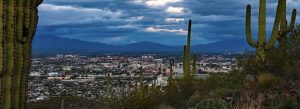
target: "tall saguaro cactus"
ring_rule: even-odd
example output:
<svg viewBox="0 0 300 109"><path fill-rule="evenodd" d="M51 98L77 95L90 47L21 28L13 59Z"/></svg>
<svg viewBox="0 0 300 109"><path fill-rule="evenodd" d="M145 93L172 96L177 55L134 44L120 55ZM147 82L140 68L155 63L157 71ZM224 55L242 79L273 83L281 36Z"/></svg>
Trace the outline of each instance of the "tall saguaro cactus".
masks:
<svg viewBox="0 0 300 109"><path fill-rule="evenodd" d="M183 66L184 78L189 80L193 75L193 72L195 70L197 70L193 68L193 70L192 72L191 64L192 66L191 61L191 34L192 24L192 20L189 20L188 28L188 32L187 45L184 46L183 57ZM196 56L196 55L197 54L193 55ZM195 66L193 65L194 68ZM194 58L193 60L195 60Z"/></svg>
<svg viewBox="0 0 300 109"><path fill-rule="evenodd" d="M107 106L110 106L112 102L113 93L112 84L112 80L111 75L108 71L106 78L105 79L106 87L105 88L106 90L105 95L106 93L105 100L107 104Z"/></svg>
<svg viewBox="0 0 300 109"><path fill-rule="evenodd" d="M279 47L281 50L285 50L287 41L287 34L291 32L293 31L291 30L293 30L295 26L295 22L297 11L296 9L293 9L291 19L289 27L288 24L286 17L286 0L281 0L283 1L282 4L283 2L282 6L281 15L280 28L278 38L279 43Z"/></svg>
<svg viewBox="0 0 300 109"><path fill-rule="evenodd" d="M38 13L37 7L43 0L0 0L0 40L1 44L0 49L0 70L1 90L0 97L1 102L0 109L25 109L26 91L26 78L28 74L30 66L31 50L31 45L34 34L36 29L38 17L37 13Z"/></svg>
<svg viewBox="0 0 300 109"><path fill-rule="evenodd" d="M170 59L169 65L170 69L170 72L168 80L168 85L171 87L173 87L173 69L174 63L174 59Z"/></svg>
<svg viewBox="0 0 300 109"><path fill-rule="evenodd" d="M64 109L65 105L65 99L64 97L61 101L61 108L59 109Z"/></svg>
<svg viewBox="0 0 300 109"><path fill-rule="evenodd" d="M192 24L192 20L189 20L188 29L188 36L187 43L186 54L187 64L186 62L187 67L186 65L187 72L190 73L187 75L191 76L191 34Z"/></svg>
<svg viewBox="0 0 300 109"><path fill-rule="evenodd" d="M192 22L192 20L189 20L188 28L188 32L187 45L184 46L183 57L183 66L184 78L183 76L184 82L184 92L183 90L185 97L188 97L191 93L192 95L192 88L193 84L194 72L196 69L196 61L194 61L193 66L193 71L191 68L191 38ZM195 54L194 57L194 58L197 58ZM193 59L195 60L197 59Z"/></svg>
<svg viewBox="0 0 300 109"><path fill-rule="evenodd" d="M251 30L251 5L247 5L246 14L246 35L247 41L249 44L251 46L255 48L256 48L256 55L257 61L265 63L266 54L265 52L273 47L276 41L278 32L278 29L281 17L281 11L283 4L283 0L278 0L278 3L276 15L273 27L273 29L269 40L266 44L266 0L260 0L259 14L258 21L258 41L256 42L253 40Z"/></svg>
<svg viewBox="0 0 300 109"><path fill-rule="evenodd" d="M190 19L189 21L188 28L188 32L187 43L184 47L183 56L183 61L184 77L185 79L189 79L190 75L191 77L191 72L190 72L191 70L191 66L190 68L191 63L189 62L191 62L190 57L191 53L190 55L190 49L191 33L191 27L192 23L191 25L192 21Z"/></svg>

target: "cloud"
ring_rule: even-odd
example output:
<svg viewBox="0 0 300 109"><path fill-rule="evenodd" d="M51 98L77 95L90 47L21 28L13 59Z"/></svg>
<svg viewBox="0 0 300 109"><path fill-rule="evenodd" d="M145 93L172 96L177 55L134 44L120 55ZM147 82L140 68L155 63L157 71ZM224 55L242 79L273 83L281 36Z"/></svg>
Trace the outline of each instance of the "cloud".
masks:
<svg viewBox="0 0 300 109"><path fill-rule="evenodd" d="M166 6L167 4L174 3L178 3L184 1L182 0L134 0L135 3L141 3L146 5L150 7L157 7Z"/></svg>
<svg viewBox="0 0 300 109"><path fill-rule="evenodd" d="M131 22L141 20L145 17L143 16L133 16L135 17L131 17L127 19L126 20L126 21Z"/></svg>
<svg viewBox="0 0 300 109"><path fill-rule="evenodd" d="M128 24L124 25L112 26L108 26L108 28L113 29L139 29L140 25Z"/></svg>
<svg viewBox="0 0 300 109"><path fill-rule="evenodd" d="M169 7L165 10L167 13L174 14L180 14L184 13L184 8L182 7L171 7L173 6Z"/></svg>
<svg viewBox="0 0 300 109"><path fill-rule="evenodd" d="M77 7L73 6L63 5L45 4L41 4L39 7L39 10L42 15L39 16L41 16L40 20L41 18L42 25L57 25L70 24L87 23L95 21L103 21L118 20L122 15L123 17L123 12L119 10L117 11L113 11L108 9L90 8Z"/></svg>
<svg viewBox="0 0 300 109"><path fill-rule="evenodd" d="M188 32L182 29L176 29L178 30L174 29L163 29L155 27L149 27L145 29L145 31L150 32L163 32L176 33L180 33L181 34L186 33Z"/></svg>
<svg viewBox="0 0 300 109"><path fill-rule="evenodd" d="M195 18L198 20L204 22L210 22L225 21L240 20L245 19L237 16L233 16L219 15L199 15L199 17Z"/></svg>
<svg viewBox="0 0 300 109"><path fill-rule="evenodd" d="M184 18L166 18L165 20L168 22L181 22L185 21Z"/></svg>
<svg viewBox="0 0 300 109"><path fill-rule="evenodd" d="M182 2L182 0L149 0L145 2L148 6L164 6L169 3L175 3Z"/></svg>

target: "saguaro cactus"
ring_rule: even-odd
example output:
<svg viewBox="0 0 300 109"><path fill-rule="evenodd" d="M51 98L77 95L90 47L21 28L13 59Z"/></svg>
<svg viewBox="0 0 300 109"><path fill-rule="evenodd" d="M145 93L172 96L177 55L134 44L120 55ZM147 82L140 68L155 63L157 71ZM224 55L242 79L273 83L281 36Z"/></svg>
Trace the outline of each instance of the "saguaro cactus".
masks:
<svg viewBox="0 0 300 109"><path fill-rule="evenodd" d="M142 100L144 100L145 94L145 89L144 80L144 76L142 67L140 67L139 70L140 74L139 81L140 85L139 83L139 98Z"/></svg>
<svg viewBox="0 0 300 109"><path fill-rule="evenodd" d="M192 65L191 62L191 36L192 24L192 20L189 20L188 29L188 34L187 45L184 46L183 57L183 69L184 75L183 79L184 81L184 85L183 87L184 91L182 91L186 94L184 94L184 98L188 97L189 96L194 92L192 92L193 80L194 76L193 71L194 71L196 67L193 68L193 70L192 72L191 65ZM195 61L194 61L195 63L197 62Z"/></svg>
<svg viewBox="0 0 300 109"><path fill-rule="evenodd" d="M188 37L187 42L186 55L186 60L187 58L186 66L187 64L186 69L187 73L190 73L187 75L191 76L191 34L192 24L192 20L189 20L188 29Z"/></svg>
<svg viewBox="0 0 300 109"><path fill-rule="evenodd" d="M173 91L174 86L173 81L174 83L173 78L173 69L174 63L174 59L170 59L169 65L170 69L170 73L168 79L168 91L171 92Z"/></svg>
<svg viewBox="0 0 300 109"><path fill-rule="evenodd" d="M31 48L31 43L36 29L38 17L37 14L37 7L43 0L0 0L0 39L1 43L0 52L0 68L1 90L0 96L1 98L1 102L0 109L22 109L25 107L26 93L26 77L29 71L30 64Z"/></svg>
<svg viewBox="0 0 300 109"><path fill-rule="evenodd" d="M106 85L105 90L106 90L105 94L106 96L105 95L105 100L107 104L107 106L110 106L112 102L113 95L112 82L111 74L108 72L106 77L105 80Z"/></svg>
<svg viewBox="0 0 300 109"><path fill-rule="evenodd" d="M183 55L183 66L184 78L186 79L190 79L191 75L191 41L192 25L192 20L189 20L188 28L188 32L187 45L184 46Z"/></svg>
<svg viewBox="0 0 300 109"><path fill-rule="evenodd" d="M246 14L246 35L247 41L249 44L251 46L255 48L256 48L256 55L257 61L262 62L264 63L265 61L266 56L265 51L270 49L275 46L273 45L275 44L278 32L278 29L281 17L281 11L283 3L283 0L278 0L278 3L276 15L274 23L273 28L270 39L269 40L267 44L266 41L266 0L260 0L259 14L258 21L259 22L258 27L258 41L256 42L253 40L251 30L251 5L247 5Z"/></svg>
<svg viewBox="0 0 300 109"><path fill-rule="evenodd" d="M187 64L186 66L187 62L187 58L186 60L187 55L186 57L187 53L185 52L187 52L186 48L188 47L185 45L184 44L183 55L183 67L184 79L187 79L188 77L188 73L186 73L187 71Z"/></svg>
<svg viewBox="0 0 300 109"><path fill-rule="evenodd" d="M291 32L294 28L295 26L295 22L297 11L298 10L294 9L293 10L291 18L290 24L288 27L286 16L286 0L282 0L283 5L282 3L281 17L280 26L279 34L277 39L279 42L279 47L281 50L285 50L287 41L287 34Z"/></svg>
<svg viewBox="0 0 300 109"><path fill-rule="evenodd" d="M61 101L61 109L64 109L65 105L65 99L64 97Z"/></svg>
<svg viewBox="0 0 300 109"><path fill-rule="evenodd" d="M193 67L192 73L192 77L195 77L197 72L197 54L195 53L193 57L193 62L192 67L193 65L192 69Z"/></svg>
<svg viewBox="0 0 300 109"><path fill-rule="evenodd" d="M170 74L169 75L168 82L172 87L173 75L173 68L175 61L174 59L170 59L169 65L170 69Z"/></svg>
<svg viewBox="0 0 300 109"><path fill-rule="evenodd" d="M183 66L184 78L190 80L190 79L193 75L192 73L194 72L190 70L192 70L191 67L192 63L191 65L191 34L192 24L192 20L189 20L188 28L188 32L187 45L184 46L183 57Z"/></svg>

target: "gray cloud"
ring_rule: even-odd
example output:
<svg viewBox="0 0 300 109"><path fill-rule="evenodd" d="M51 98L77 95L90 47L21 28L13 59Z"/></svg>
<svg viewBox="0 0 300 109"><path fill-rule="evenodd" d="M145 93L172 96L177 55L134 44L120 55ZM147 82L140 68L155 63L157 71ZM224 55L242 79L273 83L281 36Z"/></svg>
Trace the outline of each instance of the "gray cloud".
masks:
<svg viewBox="0 0 300 109"><path fill-rule="evenodd" d="M235 39L237 38L244 39L245 35L244 31L245 9L247 4L252 4L252 14L253 34L257 33L258 0L45 0L43 4L39 7L40 17L38 32L38 37L42 37L44 35L51 35L89 41L111 44L125 44L142 41L148 41L171 45L181 45L185 43L187 25L188 19L193 19L193 44L210 43L215 41ZM267 5L268 23L268 30L270 33L270 29L273 23L277 4L275 0L269 0ZM288 0L288 13L290 14L293 8L300 10L300 0Z"/></svg>

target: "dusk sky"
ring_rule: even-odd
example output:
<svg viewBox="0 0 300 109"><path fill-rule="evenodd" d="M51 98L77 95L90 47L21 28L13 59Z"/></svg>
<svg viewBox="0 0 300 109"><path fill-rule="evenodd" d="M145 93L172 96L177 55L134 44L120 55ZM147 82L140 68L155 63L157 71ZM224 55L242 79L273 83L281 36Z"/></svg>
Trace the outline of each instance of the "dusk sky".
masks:
<svg viewBox="0 0 300 109"><path fill-rule="evenodd" d="M182 45L186 42L188 18L193 20L192 37L192 44L204 44L218 41L234 39L245 39L245 34L244 30L245 26L245 9L247 4L252 4L252 28L255 39L257 36L257 30L258 0L44 0L43 4L39 6L39 14L40 18L37 33L37 37L50 36L56 36L69 38L115 45L122 45L144 41L159 43L169 45ZM275 13L277 4L277 0L268 0L267 8L267 21L269 34L274 20ZM287 10L288 16L288 22L290 22L290 15L293 8L297 8L298 12L297 22L298 20L299 22L300 0L287 0L288 2Z"/></svg>

